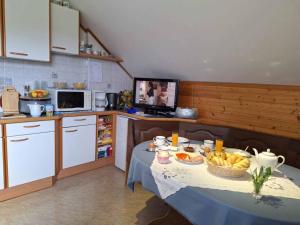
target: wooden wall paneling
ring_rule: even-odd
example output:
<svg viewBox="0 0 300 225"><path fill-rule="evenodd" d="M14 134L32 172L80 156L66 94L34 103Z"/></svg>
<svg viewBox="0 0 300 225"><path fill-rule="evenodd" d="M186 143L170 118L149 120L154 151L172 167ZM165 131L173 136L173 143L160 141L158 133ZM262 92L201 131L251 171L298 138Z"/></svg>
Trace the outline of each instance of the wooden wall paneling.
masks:
<svg viewBox="0 0 300 225"><path fill-rule="evenodd" d="M195 82L186 82L184 81L180 83L179 106L192 107L198 108L199 112L199 122L218 125L228 126L282 136L298 139L300 138L300 86L296 86L249 84L215 83Z"/></svg>
<svg viewBox="0 0 300 225"><path fill-rule="evenodd" d="M193 95L193 91L194 85L192 83L180 82L178 105L182 107L195 107Z"/></svg>

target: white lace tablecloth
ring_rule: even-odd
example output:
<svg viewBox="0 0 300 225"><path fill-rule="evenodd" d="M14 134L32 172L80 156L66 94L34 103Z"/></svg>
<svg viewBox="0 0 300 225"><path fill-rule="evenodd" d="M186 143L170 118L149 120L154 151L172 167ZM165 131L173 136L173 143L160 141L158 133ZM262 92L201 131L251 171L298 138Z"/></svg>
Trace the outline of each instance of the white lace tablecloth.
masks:
<svg viewBox="0 0 300 225"><path fill-rule="evenodd" d="M179 162L172 157L170 164L161 164L157 161L157 157L155 157L150 168L160 194L163 199L164 199L180 190L180 189L188 186L214 189L248 193L252 193L254 189L250 174L250 170L253 170L256 166L255 160L251 158L251 167L245 176L238 178L224 178L216 176L208 172L206 163L198 165L189 165ZM268 195L280 197L284 197L296 199L300 199L300 188L284 175L277 172L275 172L263 186L261 194L264 195Z"/></svg>

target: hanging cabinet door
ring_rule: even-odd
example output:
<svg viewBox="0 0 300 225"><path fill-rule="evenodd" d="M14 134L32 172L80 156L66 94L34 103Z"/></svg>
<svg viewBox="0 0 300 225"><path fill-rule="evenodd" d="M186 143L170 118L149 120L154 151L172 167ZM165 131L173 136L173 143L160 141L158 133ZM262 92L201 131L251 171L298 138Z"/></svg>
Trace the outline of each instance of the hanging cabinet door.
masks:
<svg viewBox="0 0 300 225"><path fill-rule="evenodd" d="M42 61L50 61L50 5L49 0L5 0L4 3L5 41L5 53L8 58L13 58Z"/></svg>
<svg viewBox="0 0 300 225"><path fill-rule="evenodd" d="M51 29L52 33L51 33L52 44L51 51L56 52L79 55L79 11L51 3Z"/></svg>

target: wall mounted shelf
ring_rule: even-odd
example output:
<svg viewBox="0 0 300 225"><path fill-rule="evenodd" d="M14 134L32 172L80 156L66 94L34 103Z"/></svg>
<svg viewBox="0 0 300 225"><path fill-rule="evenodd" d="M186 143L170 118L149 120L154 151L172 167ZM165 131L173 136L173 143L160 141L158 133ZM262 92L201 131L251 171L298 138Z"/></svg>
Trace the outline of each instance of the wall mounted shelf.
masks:
<svg viewBox="0 0 300 225"><path fill-rule="evenodd" d="M80 52L79 57L86 58L91 58L101 60L107 61L118 62L123 62L123 59L119 57L109 56L102 56L90 54L85 53L81 53Z"/></svg>

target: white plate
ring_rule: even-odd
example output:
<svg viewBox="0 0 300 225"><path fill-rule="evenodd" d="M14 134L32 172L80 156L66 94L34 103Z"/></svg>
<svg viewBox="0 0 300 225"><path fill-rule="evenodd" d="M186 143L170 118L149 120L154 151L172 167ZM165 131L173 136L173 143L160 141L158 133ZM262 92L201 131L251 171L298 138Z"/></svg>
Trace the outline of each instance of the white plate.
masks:
<svg viewBox="0 0 300 225"><path fill-rule="evenodd" d="M154 143L154 145L158 147L167 146L167 143L165 143L161 145L157 145L156 141L152 142Z"/></svg>
<svg viewBox="0 0 300 225"><path fill-rule="evenodd" d="M234 148L225 148L225 151L231 153L235 153L240 155L244 157L250 158L251 156L251 154L243 150Z"/></svg>
<svg viewBox="0 0 300 225"><path fill-rule="evenodd" d="M169 150L169 146L159 146L155 148L157 149L155 150L162 151L168 151Z"/></svg>
<svg viewBox="0 0 300 225"><path fill-rule="evenodd" d="M182 137L178 137L178 143L183 144L181 143L186 143L190 142L190 140L186 138ZM172 142L172 137L168 137L167 140L170 142Z"/></svg>
<svg viewBox="0 0 300 225"><path fill-rule="evenodd" d="M166 151L172 151L176 152L180 149L177 147L172 146L168 145L170 146L162 146L156 147L156 150L159 151L159 150Z"/></svg>
<svg viewBox="0 0 300 225"><path fill-rule="evenodd" d="M204 145L200 145L200 149L204 151L205 147Z"/></svg>

